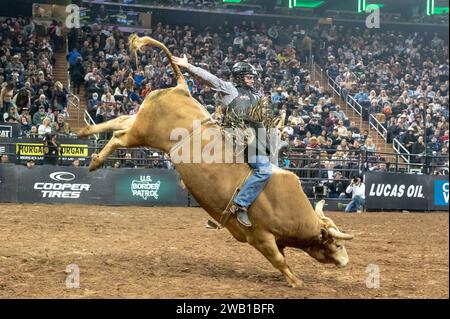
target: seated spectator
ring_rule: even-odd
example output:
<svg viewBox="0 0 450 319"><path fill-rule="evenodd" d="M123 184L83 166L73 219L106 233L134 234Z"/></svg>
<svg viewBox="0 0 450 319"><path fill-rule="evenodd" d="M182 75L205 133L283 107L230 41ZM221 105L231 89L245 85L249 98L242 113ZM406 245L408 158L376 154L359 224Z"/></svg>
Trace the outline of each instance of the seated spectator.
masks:
<svg viewBox="0 0 450 319"><path fill-rule="evenodd" d="M35 165L35 161L32 159L28 159L26 163L26 167L30 169L32 169Z"/></svg>
<svg viewBox="0 0 450 319"><path fill-rule="evenodd" d="M27 116L21 116L20 118L20 122L19 122L21 126L20 129L20 135L23 136L27 135L30 133L31 129L31 124L28 120Z"/></svg>
<svg viewBox="0 0 450 319"><path fill-rule="evenodd" d="M332 181L326 186L328 186L330 191L329 196L329 198L334 198L345 199L346 197L346 190L348 183L341 178L343 177L341 172L338 171L334 173L334 177Z"/></svg>
<svg viewBox="0 0 450 319"><path fill-rule="evenodd" d="M334 162L330 161L325 161L324 164L324 168L321 168L320 171L320 178L322 179L322 183L327 184L331 183L334 179L334 173L335 175L334 166Z"/></svg>
<svg viewBox="0 0 450 319"><path fill-rule="evenodd" d="M8 154L2 154L0 160L0 164L8 164L9 162L9 158Z"/></svg>
<svg viewBox="0 0 450 319"><path fill-rule="evenodd" d="M17 109L15 106L11 106L8 112L3 114L3 121L6 122L10 122L11 120L11 118L14 122L19 121L19 112L18 114Z"/></svg>
<svg viewBox="0 0 450 319"><path fill-rule="evenodd" d="M332 156L332 158L331 158L334 163L336 169L342 169L347 167L347 162L348 158L346 153L340 149L340 145L336 150L336 151Z"/></svg>
<svg viewBox="0 0 450 319"><path fill-rule="evenodd" d="M411 153L412 149L412 145L417 141L417 139L414 133L415 133L414 128L410 127L409 127L407 131L407 132L400 136L400 141L407 150Z"/></svg>
<svg viewBox="0 0 450 319"><path fill-rule="evenodd" d="M326 141L326 145L321 148L326 151L328 155L328 156L332 156L335 152L336 151L336 147L333 144L333 140L330 138L329 137Z"/></svg>
<svg viewBox="0 0 450 319"><path fill-rule="evenodd" d="M284 128L282 132L283 133L287 133L289 137L293 135L294 131L294 129L292 128L290 123L288 122Z"/></svg>
<svg viewBox="0 0 450 319"><path fill-rule="evenodd" d="M72 162L72 167L78 167L82 166L80 164L80 160L78 159L74 159Z"/></svg>
<svg viewBox="0 0 450 319"><path fill-rule="evenodd" d="M425 153L425 148L426 148L423 136L422 135L418 136L418 137L416 142L412 144L411 149L411 153L415 155L412 157L412 161L416 163L419 163L423 161Z"/></svg>
<svg viewBox="0 0 450 319"><path fill-rule="evenodd" d="M152 159L149 165L149 168L167 168L163 160L162 160L160 155L156 152L154 152L151 157Z"/></svg>
<svg viewBox="0 0 450 319"><path fill-rule="evenodd" d="M127 152L125 155L122 167L127 168L136 168L137 166L132 159L132 154Z"/></svg>
<svg viewBox="0 0 450 319"><path fill-rule="evenodd" d="M95 92L94 92L91 99L89 99L87 107L87 110L93 120L94 118L95 120L97 111L100 102L98 98L98 94Z"/></svg>
<svg viewBox="0 0 450 319"><path fill-rule="evenodd" d="M367 137L363 146L361 146L361 149L368 152L376 152L376 146L372 139L373 138Z"/></svg>
<svg viewBox="0 0 450 319"><path fill-rule="evenodd" d="M348 134L347 132L347 128L344 126L344 122L341 120L339 120L337 125L336 128L338 130L338 134L341 139L346 138Z"/></svg>
<svg viewBox="0 0 450 319"><path fill-rule="evenodd" d="M336 105L336 111L334 111L334 114L338 120L340 120L344 122L348 119L347 118L344 112L341 110L340 105Z"/></svg>
<svg viewBox="0 0 450 319"><path fill-rule="evenodd" d="M333 146L336 146L340 144L341 142L341 137L339 136L338 129L336 128L334 128L330 137L330 138L333 142Z"/></svg>
<svg viewBox="0 0 450 319"><path fill-rule="evenodd" d="M51 121L50 118L46 117L43 120L41 125L39 125L38 130L38 135L43 138L44 137L47 135L51 135L53 132L51 125Z"/></svg>
<svg viewBox="0 0 450 319"><path fill-rule="evenodd" d="M320 136L322 129L321 125L318 123L318 119L316 118L311 118L311 119L305 128L307 132L310 132L312 136Z"/></svg>
<svg viewBox="0 0 450 319"><path fill-rule="evenodd" d="M70 135L71 132L69 123L66 122L64 116L61 114L60 113L57 117L56 121L51 124L53 132L58 135L63 135L67 136Z"/></svg>
<svg viewBox="0 0 450 319"><path fill-rule="evenodd" d="M32 123L37 126L41 125L43 121L47 116L47 114L45 110L45 107L41 105L36 113L34 114Z"/></svg>
<svg viewBox="0 0 450 319"><path fill-rule="evenodd" d="M364 85L360 87L359 91L354 97L354 98L358 103L362 104L368 102L370 102L369 97L369 95L367 91L367 87L368 86Z"/></svg>
<svg viewBox="0 0 450 319"><path fill-rule="evenodd" d="M314 136L312 136L311 138L310 136L307 146L308 147L312 149L318 149L320 148L320 144L318 143L318 139Z"/></svg>
<svg viewBox="0 0 450 319"><path fill-rule="evenodd" d="M320 144L320 148L324 147L326 146L328 137L327 136L327 132L326 130L322 130L321 134L320 135L317 140L318 140L319 146Z"/></svg>
<svg viewBox="0 0 450 319"><path fill-rule="evenodd" d="M32 125L31 128L30 132L26 135L29 138L39 138L38 129L36 125Z"/></svg>

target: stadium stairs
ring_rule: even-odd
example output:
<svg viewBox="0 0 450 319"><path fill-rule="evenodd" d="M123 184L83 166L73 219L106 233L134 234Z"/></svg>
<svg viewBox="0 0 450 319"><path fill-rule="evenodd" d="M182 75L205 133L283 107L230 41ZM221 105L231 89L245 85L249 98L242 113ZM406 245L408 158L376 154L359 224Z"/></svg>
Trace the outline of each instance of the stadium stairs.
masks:
<svg viewBox="0 0 450 319"><path fill-rule="evenodd" d="M71 86L69 82L68 63L66 59L67 45L66 41L62 41L64 42L64 46L54 54L56 61L55 65L53 69L54 81L60 81L69 92L68 105L68 111L70 116L68 120L72 132L76 132L80 128L84 126L84 112L86 108L86 100L85 96L84 87L81 87L79 95L74 94L74 90Z"/></svg>
<svg viewBox="0 0 450 319"><path fill-rule="evenodd" d="M357 113L338 95L334 91L328 84L327 76L323 71L321 75L319 68L316 68L314 73L310 68L312 74L315 81L320 81L321 85L328 91L330 91L335 99L350 121L354 121L360 129L361 133L365 130L368 130L369 134L376 146L378 152L388 153L391 154L391 153L395 154L396 152L391 144L387 143L377 132L375 129L371 128L369 122L365 120ZM387 162L395 163L397 157L393 155L383 155ZM404 164L403 158L399 157L399 163Z"/></svg>

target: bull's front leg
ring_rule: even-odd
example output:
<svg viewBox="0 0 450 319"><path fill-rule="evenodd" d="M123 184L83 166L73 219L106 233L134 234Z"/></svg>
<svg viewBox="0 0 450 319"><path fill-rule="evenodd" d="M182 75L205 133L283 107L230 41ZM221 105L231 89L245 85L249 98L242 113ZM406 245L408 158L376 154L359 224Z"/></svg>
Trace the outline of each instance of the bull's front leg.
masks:
<svg viewBox="0 0 450 319"><path fill-rule="evenodd" d="M93 154L90 162L89 169L90 171L94 171L104 163L108 156L114 152L118 148L124 147L122 148L130 147L131 143L129 129L125 130L119 131L114 132L112 137L99 154Z"/></svg>
<svg viewBox="0 0 450 319"><path fill-rule="evenodd" d="M124 115L112 120L111 120L95 125L90 125L86 126L78 131L77 134L78 137L84 137L95 134L100 133L112 131L125 130L129 128L133 125L136 116L130 115Z"/></svg>
<svg viewBox="0 0 450 319"><path fill-rule="evenodd" d="M270 261L272 265L276 268L283 274L287 281L289 285L294 288L298 288L302 286L303 282L298 278L294 275L287 263L284 255L284 251L280 252L273 235L269 233L254 233L248 236L248 242L259 251Z"/></svg>

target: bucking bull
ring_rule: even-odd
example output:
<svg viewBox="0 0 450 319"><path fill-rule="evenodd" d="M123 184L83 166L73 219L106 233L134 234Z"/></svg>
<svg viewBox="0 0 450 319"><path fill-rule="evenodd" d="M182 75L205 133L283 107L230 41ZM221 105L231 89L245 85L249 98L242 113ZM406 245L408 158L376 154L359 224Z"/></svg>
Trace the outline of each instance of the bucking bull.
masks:
<svg viewBox="0 0 450 319"><path fill-rule="evenodd" d="M324 201L319 202L314 210L302 189L299 179L295 174L273 166L273 174L263 191L249 209L249 215L253 225L250 229L242 226L232 217L225 226L238 241L247 242L263 254L285 277L291 287L302 287L302 281L296 277L287 264L284 252L284 247L292 247L301 249L320 262L334 264L343 268L349 260L343 241L353 239L352 235L341 232L332 220L324 215L322 211ZM178 66L172 62L172 55L163 44L149 37L139 37L133 34L128 40L132 52L141 51L148 45L160 47L168 57L177 80L177 86L168 89L156 90L146 96L137 114L132 116L124 116L96 125L86 126L77 133L80 137L113 130L112 137L100 153L92 158L89 168L92 171L100 167L109 155L118 148L149 147L159 149L170 155L181 141L171 140L170 132L178 128L185 128L192 133L193 121L198 119L202 124L202 129L211 128L219 129L219 125L210 119L210 115L202 105L190 95L186 82ZM200 205L215 221L219 222L222 214L237 188L251 170L247 163L191 163L175 163L175 167L186 186ZM202 137L202 147L209 141Z"/></svg>

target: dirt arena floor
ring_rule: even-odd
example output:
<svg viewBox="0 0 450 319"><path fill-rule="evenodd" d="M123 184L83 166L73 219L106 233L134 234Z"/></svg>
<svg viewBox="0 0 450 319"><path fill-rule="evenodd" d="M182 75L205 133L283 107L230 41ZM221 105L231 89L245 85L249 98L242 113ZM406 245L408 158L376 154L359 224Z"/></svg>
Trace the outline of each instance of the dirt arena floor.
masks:
<svg viewBox="0 0 450 319"><path fill-rule="evenodd" d="M286 255L293 270L306 284L300 289L289 288L281 274L258 252L249 245L237 243L226 230L211 230L205 228L208 215L200 208L158 208L69 205L32 205L0 204L0 298L100 298L104 297L147 298L449 298L449 213L369 213L359 214L327 213L343 230L355 234L356 238L346 245L350 260L349 266L342 269L320 264L299 250L287 249ZM66 266L74 263L79 267L80 289L66 288ZM371 264L379 266L380 288L367 288L366 281Z"/></svg>

